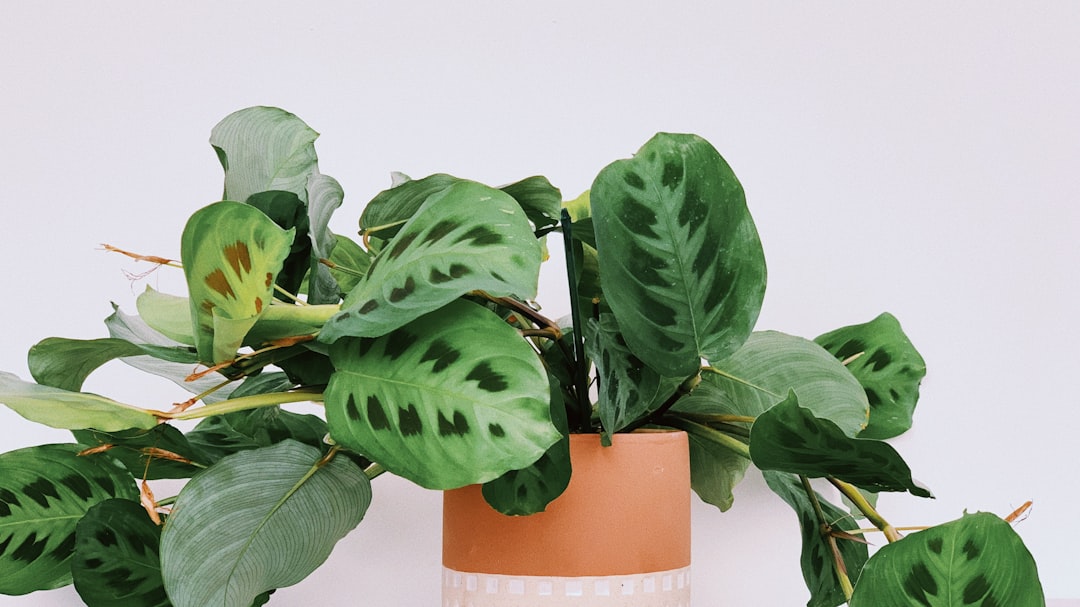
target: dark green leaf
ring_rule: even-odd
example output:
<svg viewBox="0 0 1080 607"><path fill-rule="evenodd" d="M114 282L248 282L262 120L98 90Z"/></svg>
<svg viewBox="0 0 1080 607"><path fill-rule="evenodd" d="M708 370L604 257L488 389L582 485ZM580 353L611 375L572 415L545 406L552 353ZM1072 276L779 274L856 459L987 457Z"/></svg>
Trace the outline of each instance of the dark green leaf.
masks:
<svg viewBox="0 0 1080 607"><path fill-rule="evenodd" d="M590 319L586 324L586 353L595 362L599 379L599 389L597 406L604 434L610 439L610 435L645 417L657 409L674 393L685 378L675 378L665 377L647 365L630 351L613 315L602 315L599 321Z"/></svg>
<svg viewBox="0 0 1080 607"><path fill-rule="evenodd" d="M808 409L799 406L799 400L793 390L786 400L758 416L751 431L750 453L755 465L762 470L778 470L815 478L833 477L872 491L907 491L920 497L932 497L930 492L913 481L909 467L892 447L885 442L849 437L833 421L817 417Z"/></svg>
<svg viewBox="0 0 1080 607"><path fill-rule="evenodd" d="M694 373L703 358L715 362L734 352L748 337L756 321L764 293L766 272L763 252L739 182L726 162L707 141L692 135L657 134L632 159L613 162L598 175L591 190L591 207L605 299L618 318L631 350L663 375L687 377Z"/></svg>
<svg viewBox="0 0 1080 607"><path fill-rule="evenodd" d="M78 443L91 447L112 446L104 457L114 458L124 464L132 476L151 480L167 478L175 479L188 478L217 459L189 442L180 430L168 424L160 424L150 429L135 429L107 432L94 429L72 431Z"/></svg>
<svg viewBox="0 0 1080 607"><path fill-rule="evenodd" d="M311 266L312 246L307 205L293 192L271 190L252 194L245 202L260 210L284 230L294 230L294 237L290 249L281 269L275 277L275 284L288 293L297 294L304 278Z"/></svg>
<svg viewBox="0 0 1080 607"><path fill-rule="evenodd" d="M336 543L360 522L371 500L370 483L362 470L342 456L323 463L320 450L288 440L276 445L227 457L188 483L181 492L163 531L161 543L161 567L166 589L175 607L247 607L264 591L296 584L324 562Z"/></svg>
<svg viewBox="0 0 1080 607"><path fill-rule="evenodd" d="M867 438L885 439L900 435L911 427L912 415L918 400L920 382L927 372L925 363L904 332L894 316L884 313L868 323L844 327L820 336L814 340L840 360L851 360L846 366L864 388L870 407L869 423L859 436Z"/></svg>
<svg viewBox="0 0 1080 607"><path fill-rule="evenodd" d="M552 422L562 435L561 439L555 443L535 462L526 468L509 471L497 478L484 484L482 490L485 501L496 510L507 515L528 515L544 511L549 503L561 495L569 483L572 471L569 447L569 429L565 404L556 381L551 377L552 403L550 409Z"/></svg>
<svg viewBox="0 0 1080 607"><path fill-rule="evenodd" d="M819 520L810 497L799 478L790 474L766 471L764 477L769 487L794 509L799 521L802 538L801 566L804 579L811 595L806 607L836 607L844 603L846 598L838 581L835 556L827 537L822 532L823 522L840 531L852 531L858 529L858 524L842 510L827 501L820 494L814 493L826 520ZM866 544L847 539L835 540L850 580L854 580L868 559L868 549Z"/></svg>
<svg viewBox="0 0 1080 607"><path fill-rule="evenodd" d="M76 590L88 607L169 607L170 603L166 594L161 577L159 554L160 529L137 502L121 499L109 499L91 508L76 526L75 547L71 568Z"/></svg>
<svg viewBox="0 0 1080 607"><path fill-rule="evenodd" d="M331 343L342 336L373 337L383 335L426 313L436 310L474 290L482 290L494 296L517 296L520 300L535 297L541 254L541 248L524 214L513 199L504 193L473 182L459 181L428 198L421 207L374 260L366 275L344 300L340 313L325 324L319 336L320 341Z"/></svg>
<svg viewBox="0 0 1080 607"><path fill-rule="evenodd" d="M744 477L749 464L749 460L725 447L694 433L689 433L691 480L692 488L703 501L717 507L722 511L727 511L734 504L733 489Z"/></svg>
<svg viewBox="0 0 1080 607"><path fill-rule="evenodd" d="M76 522L95 504L111 498L138 499L138 493L132 478L120 464L106 458L87 458L77 456L82 447L72 444L57 444L26 448L0 454L0 594L18 595L63 586L71 582L70 560L76 544Z"/></svg>
<svg viewBox="0 0 1080 607"><path fill-rule="evenodd" d="M31 374L39 384L76 392L80 390L86 378L101 365L118 358L146 355L165 361L194 365L198 358L191 349L184 347L167 347L133 343L120 339L111 338L80 340L54 337L43 340L31 348L28 354L28 363Z"/></svg>
<svg viewBox="0 0 1080 607"><path fill-rule="evenodd" d="M418 180L408 180L377 194L365 207L360 218L360 228L362 232L371 232L384 239L389 239L396 235L406 221L412 218L428 198L463 180L446 174L434 174Z"/></svg>
<svg viewBox="0 0 1080 607"><path fill-rule="evenodd" d="M361 246L345 236L336 235L336 244L329 259L336 267L329 268L330 273L336 281L341 294L349 293L359 282L362 275L366 273L371 264L373 255L365 250Z"/></svg>
<svg viewBox="0 0 1080 607"><path fill-rule="evenodd" d="M558 225L562 204L562 196L560 190L551 184L548 179L542 176L533 176L499 188L515 199L522 208L530 220L537 229Z"/></svg>
<svg viewBox="0 0 1080 607"><path fill-rule="evenodd" d="M551 423L548 375L532 347L511 326L482 306L461 299L439 311L423 316L379 339L345 338L334 343L330 352L336 371L324 394L326 414L333 438L339 443L385 466L388 470L428 488L445 489L492 480L508 471L531 465L562 436Z"/></svg>
<svg viewBox="0 0 1080 607"><path fill-rule="evenodd" d="M1035 562L1020 538L1007 522L991 514L978 513L910 535L899 541L883 547L870 559L863 570L850 603L850 607L1045 607L1045 601Z"/></svg>

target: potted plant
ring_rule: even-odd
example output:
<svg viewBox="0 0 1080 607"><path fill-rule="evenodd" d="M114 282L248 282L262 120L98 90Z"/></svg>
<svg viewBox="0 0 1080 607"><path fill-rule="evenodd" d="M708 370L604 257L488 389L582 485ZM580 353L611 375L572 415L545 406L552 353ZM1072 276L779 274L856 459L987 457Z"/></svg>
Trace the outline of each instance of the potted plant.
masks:
<svg viewBox="0 0 1080 607"><path fill-rule="evenodd" d="M689 467L670 489L652 482L643 467L666 468L646 455L630 473L645 496L672 496L682 512L691 486L701 498L725 511L732 503L732 488L752 463L799 518L803 536L802 567L813 605L1042 605L1034 562L1006 520L980 513L903 537L873 506L875 492L902 491L929 498L887 439L908 430L925 365L895 319L888 314L811 339L754 330L766 283L764 254L740 185L727 163L707 141L694 135L658 134L636 153L601 170L589 192L569 202L543 177L530 177L498 189L442 173L415 180L401 175L362 210L359 242L330 232L327 221L344 199L339 183L318 171L314 131L291 113L259 106L231 114L213 129L210 141L225 170L224 199L196 211L181 232L181 260L120 251L160 266L182 267L189 288L186 297L148 290L138 298L136 315L117 309L105 322L109 336L92 340L45 338L27 357L34 383L0 373L0 401L32 421L74 431L75 443L21 449L0 455L0 593L18 595L73 582L87 605L248 605L265 603L274 589L297 583L322 563L336 542L359 523L371 498L371 480L387 471L463 499L484 499L484 515L525 522L555 510L572 478L588 479L580 452L611 460L637 438L673 440ZM115 358L190 389L192 398L171 408L143 409L79 390L91 371ZM567 319L549 319L535 303L539 269L549 247L564 247L572 314ZM613 472L579 483L587 501L627 500L621 489L589 490ZM885 534L891 544L870 557L860 529L862 518ZM148 480L191 478L176 497L153 496ZM289 412L282 404L322 402L325 417ZM810 481L833 485L851 506L831 504ZM656 518L681 517L652 505ZM598 593L616 591L590 577ZM603 514L578 523L593 528Z"/></svg>

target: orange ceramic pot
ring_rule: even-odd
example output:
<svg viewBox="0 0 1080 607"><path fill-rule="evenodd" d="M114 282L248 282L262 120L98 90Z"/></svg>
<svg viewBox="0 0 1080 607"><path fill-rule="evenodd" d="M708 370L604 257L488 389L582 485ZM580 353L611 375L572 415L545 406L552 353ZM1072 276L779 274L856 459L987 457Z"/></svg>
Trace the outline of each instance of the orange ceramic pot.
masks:
<svg viewBox="0 0 1080 607"><path fill-rule="evenodd" d="M542 513L520 517L501 515L485 503L478 485L444 492L443 607L541 607L568 605L583 607L689 607L690 525L690 478L687 434L676 431L643 431L614 435L612 447L601 447L599 435L570 435L570 448L573 473L567 490Z"/></svg>

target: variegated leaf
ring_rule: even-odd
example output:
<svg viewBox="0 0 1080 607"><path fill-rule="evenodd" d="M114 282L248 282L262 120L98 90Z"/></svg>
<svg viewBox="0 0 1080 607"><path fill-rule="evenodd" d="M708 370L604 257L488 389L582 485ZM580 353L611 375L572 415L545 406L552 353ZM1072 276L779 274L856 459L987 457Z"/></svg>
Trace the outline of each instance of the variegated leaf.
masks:
<svg viewBox="0 0 1080 607"><path fill-rule="evenodd" d="M614 162L598 174L591 190L591 207L604 295L624 331L631 352L666 376L691 376L702 358L715 362L735 351L747 338L756 322L765 289L765 263L762 248L739 182L726 162L708 142L694 135L657 134L631 159Z"/></svg>
<svg viewBox="0 0 1080 607"><path fill-rule="evenodd" d="M380 338L345 338L331 345L331 358L337 370L323 395L331 436L339 443L385 466L388 470L428 488L445 489L492 480L505 472L530 465L561 437L551 420L548 377L536 353L520 335L491 311L461 299L439 311L424 316Z"/></svg>
<svg viewBox="0 0 1080 607"><path fill-rule="evenodd" d="M232 359L248 332L272 301L274 280L289 252L293 236L293 230L283 230L258 209L242 203L222 201L199 210L190 218L183 232L181 254L190 295L190 304L199 356L204 363L218 363Z"/></svg>
<svg viewBox="0 0 1080 607"><path fill-rule="evenodd" d="M860 436L881 439L892 438L911 428L913 413L919 397L919 386L926 373L925 362L906 335L895 317L888 313L883 313L870 322L841 328L819 336L815 341L842 361L846 361L846 366L864 388L870 407L869 423Z"/></svg>
<svg viewBox="0 0 1080 607"><path fill-rule="evenodd" d="M535 296L541 257L541 248L523 211L509 195L475 182L458 181L428 198L416 213L374 259L365 276L344 300L341 312L326 323L319 340L330 343L343 336L372 337L383 335L474 290L483 290L494 296L514 295L527 300Z"/></svg>
<svg viewBox="0 0 1080 607"><path fill-rule="evenodd" d="M70 560L76 544L76 523L95 504L116 497L138 501L138 493L132 478L122 466L107 458L87 458L77 456L82 447L72 444L56 444L25 448L0 455L0 594L18 595L62 586L71 583Z"/></svg>

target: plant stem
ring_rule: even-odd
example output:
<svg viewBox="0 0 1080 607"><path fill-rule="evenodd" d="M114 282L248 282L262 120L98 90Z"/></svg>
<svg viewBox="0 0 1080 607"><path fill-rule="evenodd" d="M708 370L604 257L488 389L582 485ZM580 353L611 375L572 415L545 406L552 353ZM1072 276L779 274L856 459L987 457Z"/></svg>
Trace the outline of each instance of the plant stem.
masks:
<svg viewBox="0 0 1080 607"><path fill-rule="evenodd" d="M297 402L321 402L324 394L317 392L291 391L252 395L225 400L209 405L176 413L164 412L154 412L157 417L168 420L183 420L204 418L211 416L264 407Z"/></svg>
<svg viewBox="0 0 1080 607"><path fill-rule="evenodd" d="M720 431L705 425L697 423L676 415L669 415L661 419L660 423L683 430L692 435L725 448L750 461L749 445Z"/></svg>
<svg viewBox="0 0 1080 607"><path fill-rule="evenodd" d="M373 463L365 469L364 473L370 481L387 471L381 464Z"/></svg>
<svg viewBox="0 0 1080 607"><path fill-rule="evenodd" d="M720 369L710 366L701 368L704 371L708 371L726 378L771 396L779 398L782 395L776 394L765 388L749 382L741 378L732 375Z"/></svg>
<svg viewBox="0 0 1080 607"><path fill-rule="evenodd" d="M900 540L901 536L895 527L888 523L859 491L855 486L840 480L831 477L827 479L860 510L873 525L883 532L887 540L891 543Z"/></svg>
<svg viewBox="0 0 1080 607"><path fill-rule="evenodd" d="M819 500L816 492L811 485L808 477L801 475L799 477L804 490L812 505L821 531L822 538L828 542L834 559L835 566L834 571L846 599L850 601L854 590L840 551L836 542L836 538L832 535L832 526L826 517Z"/></svg>

